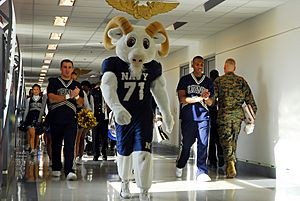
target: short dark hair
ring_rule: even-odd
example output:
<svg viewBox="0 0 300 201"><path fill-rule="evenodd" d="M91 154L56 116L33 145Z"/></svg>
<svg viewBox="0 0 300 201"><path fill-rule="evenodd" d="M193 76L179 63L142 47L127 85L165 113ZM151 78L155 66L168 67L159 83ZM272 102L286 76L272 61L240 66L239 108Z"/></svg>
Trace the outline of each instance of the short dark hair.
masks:
<svg viewBox="0 0 300 201"><path fill-rule="evenodd" d="M61 68L64 62L71 63L72 63L72 67L73 65L73 61L72 61L69 59L63 59L60 64L60 66Z"/></svg>
<svg viewBox="0 0 300 201"><path fill-rule="evenodd" d="M91 88L91 83L89 81L85 80L81 82L81 86L88 86L86 87Z"/></svg>
<svg viewBox="0 0 300 201"><path fill-rule="evenodd" d="M202 56L195 56L192 61L193 62L197 59L199 59L204 60Z"/></svg>
<svg viewBox="0 0 300 201"><path fill-rule="evenodd" d="M37 84L33 84L35 85L32 85L32 89L35 87L39 87L37 88L41 89L41 86Z"/></svg>
<svg viewBox="0 0 300 201"><path fill-rule="evenodd" d="M215 69L214 69L210 71L210 79L214 81L215 79L219 77L219 72Z"/></svg>
<svg viewBox="0 0 300 201"><path fill-rule="evenodd" d="M70 74L73 75L73 74L77 75L78 74L74 71Z"/></svg>

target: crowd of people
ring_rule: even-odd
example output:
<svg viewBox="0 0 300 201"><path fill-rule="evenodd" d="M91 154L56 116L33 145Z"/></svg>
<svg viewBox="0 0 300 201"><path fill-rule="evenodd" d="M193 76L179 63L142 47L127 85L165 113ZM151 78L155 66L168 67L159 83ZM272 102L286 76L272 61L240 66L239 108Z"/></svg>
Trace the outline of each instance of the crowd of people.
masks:
<svg viewBox="0 0 300 201"><path fill-rule="evenodd" d="M210 78L204 75L204 58L196 55L191 62L193 72L180 78L177 88L178 97L180 104L180 112L182 140L176 166L176 177L182 177L184 168L188 161L192 145L197 141L196 180L204 182L212 180L208 173L208 166L215 168L225 166L226 176L233 179L237 174L235 165L237 141L241 128L241 124L245 117L242 107L243 103L250 104L256 114L257 107L250 88L244 78L235 74L236 66L235 60L230 58L225 61L224 68L224 75L219 76L219 72L215 70L210 71ZM110 109L102 96L101 83L102 76L98 83L92 84L86 80L79 83L71 60L66 59L61 61L60 68L61 72L60 76L49 79L46 96L42 96L40 87L37 83L32 86L32 93L27 100L23 119L27 124L27 137L31 157L36 156L39 137L35 132L37 122L41 122L40 117L44 112L43 99L47 98L48 111L46 116L47 128L44 137L49 157L52 162L52 176L61 177L62 169L67 180L77 180L75 172L76 164L80 164L85 151L93 155L93 160L98 161L101 155L103 160L107 160L109 115ZM97 125L92 129L84 127L78 124L77 115L83 108L91 112L96 119ZM92 141L88 149L85 140L87 135L91 135ZM64 158L63 164L61 156L62 145ZM115 140L110 145L112 150L115 146Z"/></svg>

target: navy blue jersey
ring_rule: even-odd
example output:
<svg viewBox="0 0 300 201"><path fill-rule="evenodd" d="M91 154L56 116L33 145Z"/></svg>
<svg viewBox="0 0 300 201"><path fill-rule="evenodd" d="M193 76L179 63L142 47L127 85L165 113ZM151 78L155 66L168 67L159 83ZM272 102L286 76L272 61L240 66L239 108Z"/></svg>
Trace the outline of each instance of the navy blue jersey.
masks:
<svg viewBox="0 0 300 201"><path fill-rule="evenodd" d="M154 60L145 64L141 78L137 80L136 78L131 77L128 64L117 57L111 57L103 60L102 69L103 73L107 72L111 72L116 75L118 83L117 92L120 102L124 107L131 114L132 118L130 124L126 125L118 125L116 122L117 142L117 149L119 154L127 156L131 154L134 151L146 151L151 152L151 145L153 134L153 123L152 100L152 95L150 91L151 83L162 74L161 64Z"/></svg>
<svg viewBox="0 0 300 201"><path fill-rule="evenodd" d="M108 72L112 72L116 75L118 82L117 93L120 101L123 106L129 111L132 116L137 112L144 112L149 110L151 113L152 101L152 95L150 91L150 86L152 82L162 74L162 69L161 64L156 61L152 60L151 62L144 64L144 69L141 77L138 81L130 75L129 65L117 57L111 57L104 60L102 65L102 69L103 73Z"/></svg>
<svg viewBox="0 0 300 201"><path fill-rule="evenodd" d="M29 106L28 113L26 117L26 122L29 124L33 124L31 123L37 122L37 121L39 117L40 112L42 108L42 98L40 95L39 97L36 101L32 96L29 100Z"/></svg>
<svg viewBox="0 0 300 201"><path fill-rule="evenodd" d="M193 73L181 77L177 87L177 91L180 90L185 90L186 92L186 97L189 97L200 96L206 88L210 93L210 97L214 96L214 89L212 81L207 77L204 75L198 80L194 75ZM181 106L180 118L183 120L192 121L199 121L208 120L209 118L209 113L207 108L204 104L197 102L197 103L182 105Z"/></svg>
<svg viewBox="0 0 300 201"><path fill-rule="evenodd" d="M50 121L54 123L64 124L77 121L76 120L76 108L77 104L75 99L67 99L69 100L58 103L54 103L50 104L51 115L50 116ZM60 77L57 78L49 78L49 83L47 89L47 94L52 93L56 95L63 95L70 94L70 91L75 89L77 85L80 90L79 96L82 97L84 96L79 82L72 80L64 80Z"/></svg>

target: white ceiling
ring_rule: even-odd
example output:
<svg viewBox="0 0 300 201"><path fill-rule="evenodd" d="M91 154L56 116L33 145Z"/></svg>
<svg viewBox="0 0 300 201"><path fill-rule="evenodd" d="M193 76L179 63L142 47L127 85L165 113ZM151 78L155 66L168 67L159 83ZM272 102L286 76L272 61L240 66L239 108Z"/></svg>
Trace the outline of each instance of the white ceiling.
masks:
<svg viewBox="0 0 300 201"><path fill-rule="evenodd" d="M76 0L74 7L58 7L58 0L14 0L17 26L17 34L22 52L23 62L25 69L25 82L27 86L37 83L47 48L47 44L58 44L57 50L49 52L55 52L46 79L50 76L54 76L59 74L59 64L62 59L67 58L73 60L75 67L91 69L95 72L99 72L102 60L106 57L114 54L114 51L107 51L99 44L102 40L103 32L105 26L108 20L117 15L121 15L127 17L133 24L140 25L145 25L152 21L157 20L163 23L167 27L177 21L183 21L188 23L174 31L168 31L170 39L170 44L171 52L175 51L184 47L188 44L186 41L197 40L208 37L216 33L239 23L269 10L286 2L288 0L226 0L208 12L204 12L203 4L207 0L178 0L180 3L178 7L170 12L152 17L149 21L143 20L137 20L125 13L116 10L111 7L103 0ZM67 16L69 18L65 27L54 27L53 23L55 16ZM64 33L60 41L49 40L50 32L59 32Z"/></svg>

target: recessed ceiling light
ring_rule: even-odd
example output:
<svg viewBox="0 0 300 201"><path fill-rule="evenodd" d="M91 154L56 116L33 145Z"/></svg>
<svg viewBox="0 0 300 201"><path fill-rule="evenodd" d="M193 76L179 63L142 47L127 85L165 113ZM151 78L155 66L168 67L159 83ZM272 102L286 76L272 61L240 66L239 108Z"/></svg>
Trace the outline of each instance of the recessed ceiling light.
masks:
<svg viewBox="0 0 300 201"><path fill-rule="evenodd" d="M56 40L60 40L62 35L62 33L51 33L50 35L50 39Z"/></svg>
<svg viewBox="0 0 300 201"><path fill-rule="evenodd" d="M59 0L59 6L73 6L75 2L75 0Z"/></svg>
<svg viewBox="0 0 300 201"><path fill-rule="evenodd" d="M54 53L46 53L45 56L47 58L52 58L54 55Z"/></svg>
<svg viewBox="0 0 300 201"><path fill-rule="evenodd" d="M42 73L47 73L47 70L46 69L42 69L41 72Z"/></svg>
<svg viewBox="0 0 300 201"><path fill-rule="evenodd" d="M53 25L56 26L65 26L67 22L68 18L69 17L64 17L56 16L54 20L54 21Z"/></svg>
<svg viewBox="0 0 300 201"><path fill-rule="evenodd" d="M40 75L40 79L42 77L44 77L47 75L45 73L41 73Z"/></svg>
<svg viewBox="0 0 300 201"><path fill-rule="evenodd" d="M47 59L46 59L42 62L45 64L50 64L51 62L50 58L49 60ZM49 67L49 66L48 65L48 67Z"/></svg>
<svg viewBox="0 0 300 201"><path fill-rule="evenodd" d="M40 68L45 69L49 69L49 65L44 65Z"/></svg>
<svg viewBox="0 0 300 201"><path fill-rule="evenodd" d="M58 45L56 44L49 44L47 48L49 50L56 50Z"/></svg>

